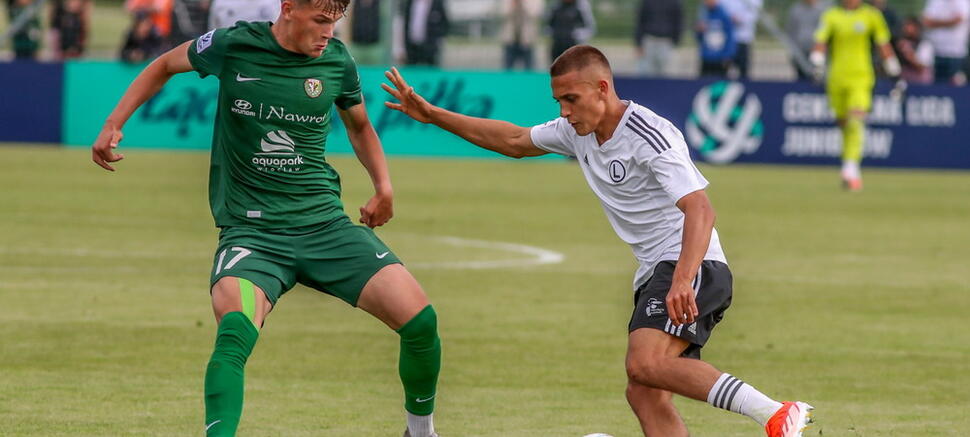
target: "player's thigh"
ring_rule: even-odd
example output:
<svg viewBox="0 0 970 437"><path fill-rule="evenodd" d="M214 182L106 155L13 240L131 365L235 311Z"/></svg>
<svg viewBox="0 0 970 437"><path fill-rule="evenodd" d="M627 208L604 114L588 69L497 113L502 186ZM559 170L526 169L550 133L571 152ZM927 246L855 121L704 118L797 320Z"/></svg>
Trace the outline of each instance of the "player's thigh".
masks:
<svg viewBox="0 0 970 437"><path fill-rule="evenodd" d="M387 266L374 275L364 288L357 305L383 322L392 329L397 330L430 304L428 297L416 280L401 263Z"/></svg>
<svg viewBox="0 0 970 437"><path fill-rule="evenodd" d="M863 117L870 111L872 104L872 99L873 85L869 83L858 83L848 87L846 93L846 107L848 116L857 117Z"/></svg>
<svg viewBox="0 0 970 437"><path fill-rule="evenodd" d="M226 228L220 234L219 244L213 259L213 266L210 277L210 289L217 318L226 312L225 308L237 309L236 302L243 302L240 293L248 290L247 283L252 284L258 295L263 296L268 304L262 313L267 313L283 294L295 285L296 278L291 237L277 235L263 231L245 228ZM241 284L240 279L246 281Z"/></svg>
<svg viewBox="0 0 970 437"><path fill-rule="evenodd" d="M830 107L835 115L836 119L841 120L845 118L848 112L848 89L845 83L837 79L830 79L826 85L826 92L829 102Z"/></svg>
<svg viewBox="0 0 970 437"><path fill-rule="evenodd" d="M264 291L260 287L245 279L231 276L223 276L211 287L211 295L214 314L218 324L225 314L236 311L251 315L254 325L261 327L272 306Z"/></svg>

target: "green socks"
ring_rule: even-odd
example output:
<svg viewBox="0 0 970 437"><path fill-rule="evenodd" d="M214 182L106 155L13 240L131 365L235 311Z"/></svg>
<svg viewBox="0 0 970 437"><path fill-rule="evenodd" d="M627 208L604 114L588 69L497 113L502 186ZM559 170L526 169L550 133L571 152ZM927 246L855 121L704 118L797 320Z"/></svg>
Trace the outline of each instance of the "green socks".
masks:
<svg viewBox="0 0 970 437"><path fill-rule="evenodd" d="M241 312L230 312L223 317L217 332L214 351L207 367L205 378L206 437L231 437L235 435L242 411L244 388L244 367L259 335L249 318ZM440 369L441 351L440 340L437 333L437 316L430 304L397 331L401 338L399 370L406 397L405 409L412 414L420 416L430 415L434 409L437 380Z"/></svg>
<svg viewBox="0 0 970 437"><path fill-rule="evenodd" d="M401 338L400 344L399 373L405 390L405 409L412 414L421 416L430 415L434 409L437 380L440 369L441 355L441 346L437 331L437 316L432 306L428 305L397 331Z"/></svg>
<svg viewBox="0 0 970 437"><path fill-rule="evenodd" d="M244 366L257 340L259 333L248 317L241 312L230 312L224 316L218 328L214 350L207 367L205 378L206 437L234 436L242 413L244 388Z"/></svg>

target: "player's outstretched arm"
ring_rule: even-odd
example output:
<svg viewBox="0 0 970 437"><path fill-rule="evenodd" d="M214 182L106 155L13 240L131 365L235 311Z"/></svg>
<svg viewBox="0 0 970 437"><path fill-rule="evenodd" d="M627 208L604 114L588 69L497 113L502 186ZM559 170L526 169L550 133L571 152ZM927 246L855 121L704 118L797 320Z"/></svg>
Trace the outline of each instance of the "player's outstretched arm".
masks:
<svg viewBox="0 0 970 437"><path fill-rule="evenodd" d="M405 80L398 70L393 68L384 74L395 87L382 83L383 89L397 99L399 103L385 102L387 107L397 110L422 123L430 123L442 128L478 146L510 157L517 158L542 155L549 153L533 145L529 128L518 126L508 122L467 116L432 105L420 96Z"/></svg>
<svg viewBox="0 0 970 437"><path fill-rule="evenodd" d="M174 74L191 71L192 67L188 57L188 46L193 42L189 41L171 50L160 56L151 63L139 74L126 91L106 121L92 148L92 158L95 163L109 171L115 171L110 163L120 161L125 156L113 152L123 137L121 130L123 126L138 107L158 92L162 87Z"/></svg>
<svg viewBox="0 0 970 437"><path fill-rule="evenodd" d="M375 190L374 196L370 198L366 205L360 208L360 222L373 229L388 222L393 217L393 191L385 156L379 139L368 117L365 106L363 102L344 110L338 111L347 129L349 139L358 158L369 174Z"/></svg>

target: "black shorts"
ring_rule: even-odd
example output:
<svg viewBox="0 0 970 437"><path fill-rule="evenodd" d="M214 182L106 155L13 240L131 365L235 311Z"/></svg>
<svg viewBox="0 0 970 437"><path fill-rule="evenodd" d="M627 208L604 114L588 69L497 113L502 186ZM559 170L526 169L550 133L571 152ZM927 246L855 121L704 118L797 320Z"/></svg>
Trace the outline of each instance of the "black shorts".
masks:
<svg viewBox="0 0 970 437"><path fill-rule="evenodd" d="M700 350L708 340L715 325L720 322L732 299L732 275L727 265L718 261L704 260L694 282L695 298L699 313L693 324L674 326L668 317L666 305L666 298L669 291L676 261L663 261L657 264L651 278L634 293L634 310L629 325L629 332L642 328L651 328L661 330L691 343L680 356L690 358L700 358Z"/></svg>

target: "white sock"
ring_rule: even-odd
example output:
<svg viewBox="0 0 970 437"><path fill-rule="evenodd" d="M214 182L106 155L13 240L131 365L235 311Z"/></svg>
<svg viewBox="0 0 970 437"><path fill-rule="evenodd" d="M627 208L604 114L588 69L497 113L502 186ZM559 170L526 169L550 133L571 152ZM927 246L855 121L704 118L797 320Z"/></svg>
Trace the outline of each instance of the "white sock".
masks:
<svg viewBox="0 0 970 437"><path fill-rule="evenodd" d="M411 437L432 437L434 432L433 417L433 413L428 415L420 416L422 415L415 415L407 411L407 425Z"/></svg>
<svg viewBox="0 0 970 437"><path fill-rule="evenodd" d="M860 163L856 161L843 161L842 166L842 174L843 178L848 179L857 179L861 178L861 174Z"/></svg>
<svg viewBox="0 0 970 437"><path fill-rule="evenodd" d="M764 426L774 413L781 408L782 404L766 396L751 386L724 372L715 383L708 395L707 402L713 406L748 416L760 424Z"/></svg>

